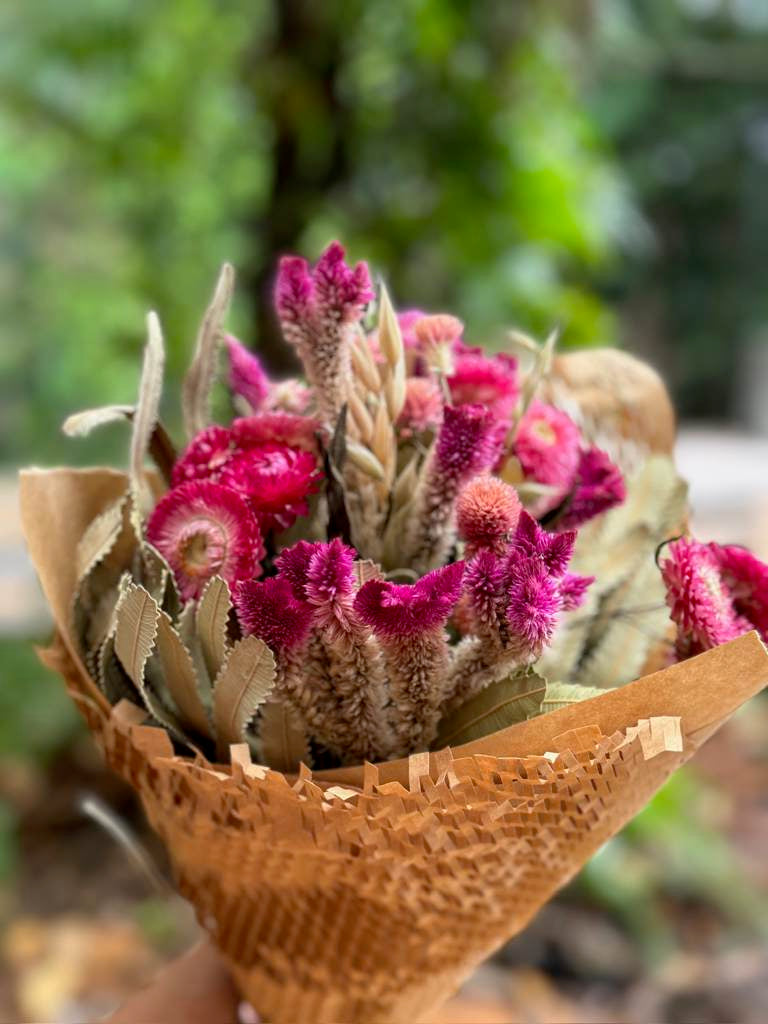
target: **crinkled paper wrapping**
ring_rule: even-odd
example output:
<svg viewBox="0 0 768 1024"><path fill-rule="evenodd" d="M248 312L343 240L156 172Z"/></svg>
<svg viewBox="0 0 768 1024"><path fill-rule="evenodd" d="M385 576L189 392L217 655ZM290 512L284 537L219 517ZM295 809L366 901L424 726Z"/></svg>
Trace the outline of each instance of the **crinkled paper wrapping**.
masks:
<svg viewBox="0 0 768 1024"><path fill-rule="evenodd" d="M22 515L29 548L56 622L57 640L44 660L61 672L112 768L135 787L150 821L167 846L180 890L194 905L200 921L227 960L244 995L272 1021L415 1021L449 996L480 961L517 932L608 838L618 831L739 705L768 683L768 655L755 633L601 696L519 724L460 747L388 763L288 776L251 763L246 745L232 747L230 764L215 765L175 755L164 730L144 725L146 713L125 701L112 709L83 668L69 637L69 608L75 583L74 549L87 524L125 488L125 477L109 471L31 470L21 476Z"/></svg>

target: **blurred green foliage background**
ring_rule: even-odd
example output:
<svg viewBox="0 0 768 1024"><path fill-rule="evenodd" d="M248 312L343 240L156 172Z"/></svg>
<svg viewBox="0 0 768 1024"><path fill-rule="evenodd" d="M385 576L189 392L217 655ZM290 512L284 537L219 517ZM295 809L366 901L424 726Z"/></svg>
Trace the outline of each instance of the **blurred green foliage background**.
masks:
<svg viewBox="0 0 768 1024"><path fill-rule="evenodd" d="M77 443L61 437L59 423L74 408L133 400L147 308L160 312L170 352L170 380L178 380L219 265L229 258L239 271L233 328L278 371L288 356L278 345L269 297L276 258L288 250L314 258L333 236L387 277L398 305L451 310L467 320L470 338L497 346L512 323L539 335L561 322L566 345L628 344L665 370L684 414L719 419L739 417L738 368L744 352L764 343L768 293L762 281L768 261L768 5L762 0L482 0L351 0L342 4L300 0L4 0L0 19L0 465L122 460L126 435L116 427ZM676 849L713 851L710 861L687 859L695 892L714 893L739 875L713 828L694 814L693 777L683 777L583 876L584 891L627 914L657 940L658 879ZM72 737L76 719L59 685L37 668L27 640L10 638L0 648L5 680L24 680L24 688L0 687L0 759L26 758L43 767ZM7 800L0 816L0 872L12 873L14 809ZM736 886L747 919L751 897Z"/></svg>

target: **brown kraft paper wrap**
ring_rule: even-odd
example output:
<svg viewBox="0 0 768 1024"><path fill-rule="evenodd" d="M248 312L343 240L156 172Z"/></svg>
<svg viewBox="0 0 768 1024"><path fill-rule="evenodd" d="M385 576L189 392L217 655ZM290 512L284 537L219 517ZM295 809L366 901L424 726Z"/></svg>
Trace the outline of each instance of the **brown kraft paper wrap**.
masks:
<svg viewBox="0 0 768 1024"><path fill-rule="evenodd" d="M112 709L77 658L69 632L69 609L75 584L74 550L88 523L127 486L122 475L108 471L30 470L21 477L22 518L30 552L53 614L58 636L43 660L60 671L112 768L135 787L151 823L167 846L180 892L194 904L199 920L225 957L243 993L266 1019L276 1021L415 1021L446 999L477 964L520 929L707 739L737 707L768 683L768 654L755 633L603 695L507 728L466 745L392 762L288 776L252 763L246 745L233 746L226 766L175 755L166 731L144 725L146 712L125 701Z"/></svg>

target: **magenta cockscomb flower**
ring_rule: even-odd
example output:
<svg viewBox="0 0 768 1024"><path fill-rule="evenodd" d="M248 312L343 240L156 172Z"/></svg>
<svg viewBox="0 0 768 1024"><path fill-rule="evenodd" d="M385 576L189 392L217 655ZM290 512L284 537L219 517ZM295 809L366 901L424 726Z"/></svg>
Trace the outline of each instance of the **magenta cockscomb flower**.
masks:
<svg viewBox="0 0 768 1024"><path fill-rule="evenodd" d="M626 487L622 473L606 453L598 448L594 447L580 452L577 469L575 486L569 498L564 512L557 522L557 529L571 529L576 528L598 515L622 503L626 497Z"/></svg>
<svg viewBox="0 0 768 1024"><path fill-rule="evenodd" d="M234 590L234 600L239 621L245 634L258 636L278 655L301 648L307 640L315 613L309 604L296 598L287 580L280 577L273 577L263 581L247 580Z"/></svg>
<svg viewBox="0 0 768 1024"><path fill-rule="evenodd" d="M483 475L469 482L461 491L457 503L457 522L459 535L465 542L468 557L480 550L488 549L500 555L505 551L511 534L515 529L522 510L522 505L514 488L496 477Z"/></svg>
<svg viewBox="0 0 768 1024"><path fill-rule="evenodd" d="M230 368L228 381L231 392L244 398L253 412L257 412L267 403L271 388L271 383L259 359L247 349L232 335L225 335L225 342L228 354Z"/></svg>
<svg viewBox="0 0 768 1024"><path fill-rule="evenodd" d="M571 487L574 481L579 461L581 437L578 427L564 412L535 399L520 420L514 440L514 452L526 477L539 483L552 486L556 491L547 505L554 508Z"/></svg>
<svg viewBox="0 0 768 1024"><path fill-rule="evenodd" d="M561 598L557 580L541 562L527 561L512 574L507 597L507 619L514 646L520 649L522 658L529 663L539 658L545 646L551 641L561 606Z"/></svg>
<svg viewBox="0 0 768 1024"><path fill-rule="evenodd" d="M478 403L490 409L499 419L508 420L520 396L520 389L517 360L512 356L501 354L491 356L469 352L456 357L453 373L446 379L454 404Z"/></svg>
<svg viewBox="0 0 768 1024"><path fill-rule="evenodd" d="M468 603L475 621L474 626L484 633L495 632L503 622L503 611L506 599L507 569L504 559L498 557L492 549L485 548L479 551L467 564L464 581Z"/></svg>
<svg viewBox="0 0 768 1024"><path fill-rule="evenodd" d="M324 252L312 271L303 259L288 257L281 259L275 290L276 305L285 339L296 347L315 395L319 416L326 425L334 425L345 398L350 375L349 327L361 318L364 306L374 297L367 265L359 262L352 268L345 263L343 246L334 241Z"/></svg>
<svg viewBox="0 0 768 1024"><path fill-rule="evenodd" d="M353 566L356 555L355 550L336 538L329 542L310 545L313 549L307 564L303 589L306 599L315 609L317 626L327 631L332 641L341 633L349 632L356 624L352 606L354 585Z"/></svg>
<svg viewBox="0 0 768 1024"><path fill-rule="evenodd" d="M158 502L147 524L147 538L167 560L172 569L183 600L197 599L210 578L218 574L231 586L259 574L261 560L265 554L258 523L242 497L228 488L209 481L188 481L173 488Z"/></svg>
<svg viewBox="0 0 768 1024"><path fill-rule="evenodd" d="M595 580L595 576L585 576L566 572L559 582L559 591L562 611L570 611L581 607L585 600L589 587Z"/></svg>
<svg viewBox="0 0 768 1024"><path fill-rule="evenodd" d="M445 406L443 422L423 473L409 530L405 538L403 555L417 571L426 571L443 563L455 540L455 502L460 489L475 476L490 469L499 454L498 421L491 412L478 405Z"/></svg>
<svg viewBox="0 0 768 1024"><path fill-rule="evenodd" d="M436 430L440 426L443 416L444 399L437 381L429 377L407 377L406 382L405 402L398 418L397 424L400 436L405 439L424 432Z"/></svg>
<svg viewBox="0 0 768 1024"><path fill-rule="evenodd" d="M308 451L277 443L265 444L238 452L223 466L218 475L222 483L243 495L256 515L264 533L271 530L280 531L287 529L300 517L309 513L309 496L318 489L320 478L315 457Z"/></svg>
<svg viewBox="0 0 768 1024"><path fill-rule="evenodd" d="M428 573L413 584L397 584L381 579L370 580L361 587L354 601L354 607L364 622L380 637L395 641L427 632L444 625L461 593L464 563L456 562Z"/></svg>
<svg viewBox="0 0 768 1024"><path fill-rule="evenodd" d="M660 566L667 593L667 601L672 619L677 627L677 651L681 658L702 652L734 638L751 629L752 623L736 611L731 590L723 575L723 571L717 555L709 545L700 543L691 538L682 538L669 545Z"/></svg>
<svg viewBox="0 0 768 1024"><path fill-rule="evenodd" d="M509 555L510 569L514 568L515 563L521 559L541 562L552 575L559 577L564 574L572 556L576 538L576 531L565 531L558 533L551 533L541 528L535 519L525 511L521 511Z"/></svg>

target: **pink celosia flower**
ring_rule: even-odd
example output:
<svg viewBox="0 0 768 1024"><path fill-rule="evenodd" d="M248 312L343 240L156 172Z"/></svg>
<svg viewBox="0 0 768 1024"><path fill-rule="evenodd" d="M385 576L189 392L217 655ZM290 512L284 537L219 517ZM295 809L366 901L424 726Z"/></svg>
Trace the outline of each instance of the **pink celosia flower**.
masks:
<svg viewBox="0 0 768 1024"><path fill-rule="evenodd" d="M333 242L325 251L312 272L304 260L292 256L281 259L275 291L276 306L286 340L295 346L304 365L308 380L315 390L315 398L320 416L326 425L334 424L345 398L350 370L348 327L362 316L363 307L373 296L369 272L364 262L350 268L344 261L344 250L338 242Z"/></svg>
<svg viewBox="0 0 768 1024"><path fill-rule="evenodd" d="M505 561L497 556L492 549L482 549L468 562L465 577L465 585L469 604L477 624L484 630L497 630L503 619L501 613L505 600L505 586L508 577Z"/></svg>
<svg viewBox="0 0 768 1024"><path fill-rule="evenodd" d="M283 550L277 558L276 562L280 577L287 580L295 597L301 600L306 600L305 587L310 560L316 549L316 543L300 540Z"/></svg>
<svg viewBox="0 0 768 1024"><path fill-rule="evenodd" d="M489 549L501 555L506 549L509 536L516 526L522 510L522 506L514 488L493 476L480 476L471 481L462 489L457 502L457 523L460 537L465 541L468 556L482 549Z"/></svg>
<svg viewBox="0 0 768 1024"><path fill-rule="evenodd" d="M406 438L430 430L434 430L442 423L444 401L439 385L434 379L427 377L407 377L406 382L406 392L405 401L398 420L398 426L401 437Z"/></svg>
<svg viewBox="0 0 768 1024"><path fill-rule="evenodd" d="M526 660L533 661L538 658L546 645L551 641L561 604L558 582L542 563L527 562L513 574L508 592L507 617L511 635L515 638L515 645L520 647L525 653Z"/></svg>
<svg viewBox="0 0 768 1024"><path fill-rule="evenodd" d="M267 401L271 387L271 383L259 359L249 351L232 335L226 335L225 339L230 363L229 386L233 393L239 395L247 401L253 411L257 412Z"/></svg>
<svg viewBox="0 0 768 1024"><path fill-rule="evenodd" d="M249 580L241 583L234 593L237 614L244 634L259 636L277 655L301 648L307 640L314 614L311 606L295 597L287 580L280 577L273 577L262 581Z"/></svg>
<svg viewBox="0 0 768 1024"><path fill-rule="evenodd" d="M354 626L352 606L354 584L353 565L357 552L336 538L328 542L309 545L312 549L305 569L303 590L306 600L316 609L316 622L319 628L327 630L332 641L342 632L348 631ZM285 563L281 560L281 570Z"/></svg>
<svg viewBox="0 0 768 1024"><path fill-rule="evenodd" d="M260 562L265 553L257 521L241 496L226 487L207 481L189 481L173 488L158 502L147 524L147 538L167 560L173 571L182 597L185 601L199 597L208 580L218 574L231 585L252 577L260 571Z"/></svg>
<svg viewBox="0 0 768 1024"><path fill-rule="evenodd" d="M478 474L486 471L495 463L499 450L498 422L491 412L478 405L444 406L444 418L438 436L422 475L422 481L415 500L415 506L404 545L403 555L417 571L425 571L444 562L455 538L455 502L461 487Z"/></svg>
<svg viewBox="0 0 768 1024"><path fill-rule="evenodd" d="M579 460L581 437L577 425L563 412L535 399L520 420L514 442L514 451L526 477L540 483L550 485L555 488L555 493L547 504L551 508L559 503L573 484Z"/></svg>
<svg viewBox="0 0 768 1024"><path fill-rule="evenodd" d="M621 472L604 451L594 447L581 452L579 459L574 490L570 496L564 513L557 521L557 529L570 529L579 527L592 518L622 503L626 497L626 486Z"/></svg>
<svg viewBox="0 0 768 1024"><path fill-rule="evenodd" d="M552 575L559 577L564 574L572 556L576 538L576 531L566 531L559 533L550 533L543 529L529 513L521 511L509 556L510 568L514 568L515 563L521 559L541 562Z"/></svg>
<svg viewBox="0 0 768 1024"><path fill-rule="evenodd" d="M508 420L520 395L520 388L517 370L517 360L512 356L501 354L490 356L483 354L464 354L456 358L454 370L447 380L453 402L457 404L478 403L488 408L500 419Z"/></svg>
<svg viewBox="0 0 768 1024"><path fill-rule="evenodd" d="M463 562L457 562L428 573L413 584L397 584L381 579L370 580L359 589L354 601L354 607L362 619L378 636L393 640L402 640L443 626L460 596L464 566Z"/></svg>
<svg viewBox="0 0 768 1024"><path fill-rule="evenodd" d="M751 623L735 611L731 590L724 579L718 558L711 548L690 538L682 538L669 545L666 558L661 562L660 568L667 591L667 603L678 631L677 646L679 656L684 657L704 651L737 637L751 628Z"/></svg>
<svg viewBox="0 0 768 1024"><path fill-rule="evenodd" d="M572 573L566 572L559 584L559 589L562 611L570 611L579 608L585 601L588 588L595 580L595 576L584 576Z"/></svg>
<svg viewBox="0 0 768 1024"><path fill-rule="evenodd" d="M254 416L235 419L232 425L232 441L235 448L246 449L270 443L284 444L318 454L319 450L317 436L320 425L314 418L281 411L270 411Z"/></svg>
<svg viewBox="0 0 768 1024"><path fill-rule="evenodd" d="M317 490L320 480L315 456L305 450L273 442L246 449L234 455L220 470L218 476L222 483L242 494L256 514L263 531L288 529L300 515L309 513L309 496Z"/></svg>

